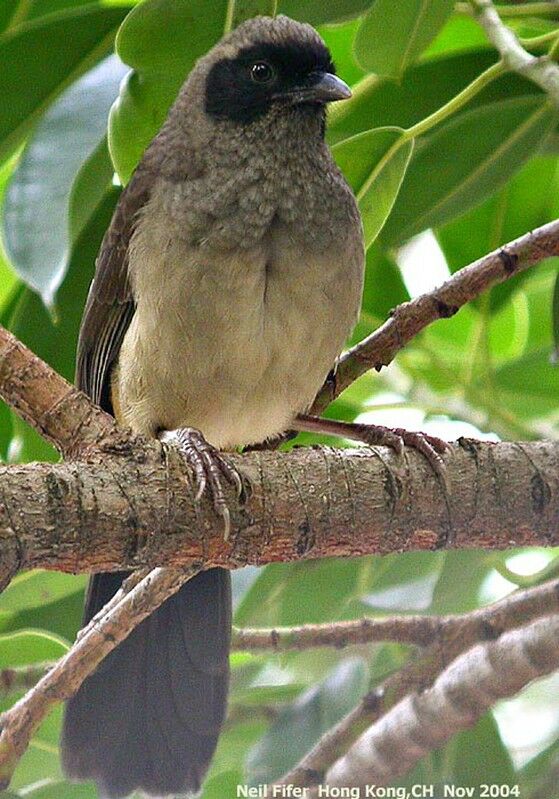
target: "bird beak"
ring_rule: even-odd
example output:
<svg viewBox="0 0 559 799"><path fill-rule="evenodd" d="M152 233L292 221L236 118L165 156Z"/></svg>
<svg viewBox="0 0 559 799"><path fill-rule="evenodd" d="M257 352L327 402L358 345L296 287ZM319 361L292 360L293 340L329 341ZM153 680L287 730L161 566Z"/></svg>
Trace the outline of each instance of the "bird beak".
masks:
<svg viewBox="0 0 559 799"><path fill-rule="evenodd" d="M298 87L282 97L288 97L293 104L297 104L307 102L325 103L347 99L353 95L348 85L334 74L321 72L315 73L313 83L307 86Z"/></svg>

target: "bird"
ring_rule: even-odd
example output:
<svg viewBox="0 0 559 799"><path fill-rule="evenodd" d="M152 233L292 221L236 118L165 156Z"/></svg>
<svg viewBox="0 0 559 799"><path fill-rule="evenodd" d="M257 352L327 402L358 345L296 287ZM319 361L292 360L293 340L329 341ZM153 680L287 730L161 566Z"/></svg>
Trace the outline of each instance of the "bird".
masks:
<svg viewBox="0 0 559 799"><path fill-rule="evenodd" d="M242 492L243 479L227 459L227 451L258 444L293 428L299 415L305 413L333 367L359 316L364 273L363 226L354 195L335 163L325 139L327 103L348 99L352 92L338 75L325 42L310 25L282 16L251 18L229 33L194 65L161 127L121 194L101 246L81 325L77 353L77 385L121 424L179 449L195 474L198 497L207 492L228 530L229 516L222 485L230 481ZM103 799L117 799L138 790L154 797L198 792L213 756L226 713L229 677L231 595L229 571L214 568L198 573L111 652L66 704L61 743L63 768L71 780L94 780ZM127 573L94 574L85 597L85 625L117 591Z"/></svg>

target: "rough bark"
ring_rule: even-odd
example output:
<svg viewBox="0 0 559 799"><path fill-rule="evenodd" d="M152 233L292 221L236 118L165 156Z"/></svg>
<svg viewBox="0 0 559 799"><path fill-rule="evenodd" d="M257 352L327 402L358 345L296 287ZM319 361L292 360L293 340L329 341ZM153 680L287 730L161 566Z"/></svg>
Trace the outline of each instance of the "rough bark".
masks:
<svg viewBox="0 0 559 799"><path fill-rule="evenodd" d="M440 549L479 548L495 549L533 545L556 546L559 542L559 444L549 442L492 444L461 439L446 458L448 492L420 454L407 451L401 460L388 451L357 450L301 449L292 453L260 452L230 457L249 478L253 491L244 505L238 505L231 491L232 535L225 544L221 524L208 501L196 507L188 472L179 454L156 443L134 443L117 453L107 451L91 461L0 467L0 567L41 567L73 572L86 572L161 565L182 566L194 560L227 567L311 558Z"/></svg>

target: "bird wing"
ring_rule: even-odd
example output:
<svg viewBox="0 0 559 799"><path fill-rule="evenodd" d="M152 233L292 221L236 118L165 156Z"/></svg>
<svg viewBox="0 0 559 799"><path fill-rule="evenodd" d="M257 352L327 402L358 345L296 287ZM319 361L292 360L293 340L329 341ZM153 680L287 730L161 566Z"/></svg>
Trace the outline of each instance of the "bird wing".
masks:
<svg viewBox="0 0 559 799"><path fill-rule="evenodd" d="M112 412L110 397L110 374L135 311L135 302L128 275L128 257L129 245L139 213L149 198L155 175L140 166L119 198L111 223L104 236L96 263L95 277L91 285L83 316L78 340L76 374L76 385L96 403L108 411Z"/></svg>

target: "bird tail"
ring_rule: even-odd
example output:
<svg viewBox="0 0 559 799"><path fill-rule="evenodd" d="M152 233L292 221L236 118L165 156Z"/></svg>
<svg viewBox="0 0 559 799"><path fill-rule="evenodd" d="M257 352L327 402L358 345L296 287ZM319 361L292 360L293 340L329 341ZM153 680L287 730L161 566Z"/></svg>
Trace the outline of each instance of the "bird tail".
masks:
<svg viewBox="0 0 559 799"><path fill-rule="evenodd" d="M212 569L198 574L167 600L106 657L66 706L61 744L64 770L71 779L96 781L102 796L110 799L127 796L137 789L154 796L197 792L215 749L226 710L229 676L229 655L231 620L231 592L229 571ZM90 581L84 616L85 624L113 596L127 573L95 574Z"/></svg>

